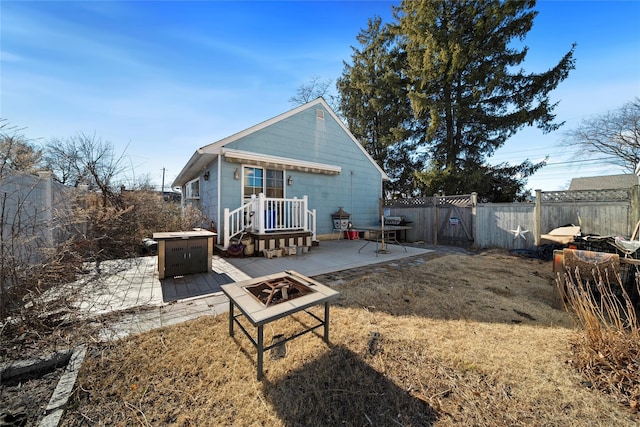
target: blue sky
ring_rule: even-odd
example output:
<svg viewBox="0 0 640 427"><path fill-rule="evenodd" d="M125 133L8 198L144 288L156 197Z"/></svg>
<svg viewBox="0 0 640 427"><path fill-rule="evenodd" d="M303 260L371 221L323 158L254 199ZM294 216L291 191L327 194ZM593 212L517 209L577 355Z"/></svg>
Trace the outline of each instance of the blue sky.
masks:
<svg viewBox="0 0 640 427"><path fill-rule="evenodd" d="M22 129L25 136L39 145L54 137L63 138L82 132L113 142L117 153L126 152L137 178L147 175L159 187L164 167L167 187L197 149L293 108L289 99L315 75L323 79L337 79L343 71L343 61L349 62L358 31L367 26L367 19L379 14L385 22L391 20L391 6L400 2L374 1L321 1L243 2L195 1L185 2L153 1L117 2L113 1L0 1L0 117ZM640 1L538 1L539 14L524 43L531 49L524 65L525 71L540 72L554 66L576 41L576 68L552 95L552 101L561 101L556 110L558 121L566 121L563 131L578 125L580 121L618 108L640 94ZM561 146L562 130L547 136L536 130L526 130L509 140L491 161L519 163L529 157L533 162L549 155L549 165L529 180L529 187L548 191L566 188L571 177L623 172L593 159L577 162L572 150Z"/></svg>

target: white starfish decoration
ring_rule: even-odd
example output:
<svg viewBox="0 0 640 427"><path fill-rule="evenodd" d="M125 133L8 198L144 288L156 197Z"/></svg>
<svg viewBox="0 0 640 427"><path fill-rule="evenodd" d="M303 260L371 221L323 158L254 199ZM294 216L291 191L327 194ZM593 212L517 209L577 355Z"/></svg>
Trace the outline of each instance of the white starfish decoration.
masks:
<svg viewBox="0 0 640 427"><path fill-rule="evenodd" d="M519 224L516 230L510 230L513 234L514 232L514 239L516 239L520 237L526 240L526 238L525 234L531 232L528 230L522 229L522 228Z"/></svg>

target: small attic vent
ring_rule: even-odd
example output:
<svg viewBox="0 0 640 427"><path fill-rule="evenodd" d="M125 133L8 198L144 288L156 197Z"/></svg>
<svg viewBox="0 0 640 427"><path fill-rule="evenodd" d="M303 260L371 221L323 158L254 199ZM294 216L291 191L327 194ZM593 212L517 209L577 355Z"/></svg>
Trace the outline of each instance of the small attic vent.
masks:
<svg viewBox="0 0 640 427"><path fill-rule="evenodd" d="M319 109L317 110L316 111L316 115L317 119L324 120L324 110L320 109Z"/></svg>

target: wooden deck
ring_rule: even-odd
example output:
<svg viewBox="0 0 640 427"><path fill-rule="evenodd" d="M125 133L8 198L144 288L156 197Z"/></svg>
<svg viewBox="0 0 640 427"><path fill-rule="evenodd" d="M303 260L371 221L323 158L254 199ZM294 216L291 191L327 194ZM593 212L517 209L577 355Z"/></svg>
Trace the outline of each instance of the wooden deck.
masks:
<svg viewBox="0 0 640 427"><path fill-rule="evenodd" d="M228 274L211 271L212 272L184 275L160 279L163 298L163 302L168 302L210 294L221 292L221 285L235 282Z"/></svg>

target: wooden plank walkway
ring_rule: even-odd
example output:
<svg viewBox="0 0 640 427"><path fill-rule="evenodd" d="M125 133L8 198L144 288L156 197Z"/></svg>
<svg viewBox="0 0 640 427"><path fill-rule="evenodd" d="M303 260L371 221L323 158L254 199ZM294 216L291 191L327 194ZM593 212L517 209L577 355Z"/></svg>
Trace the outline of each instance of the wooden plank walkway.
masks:
<svg viewBox="0 0 640 427"><path fill-rule="evenodd" d="M227 274L213 271L205 273L192 274L167 278L160 280L162 289L163 301L168 302L221 292L220 285L231 283L235 281Z"/></svg>

